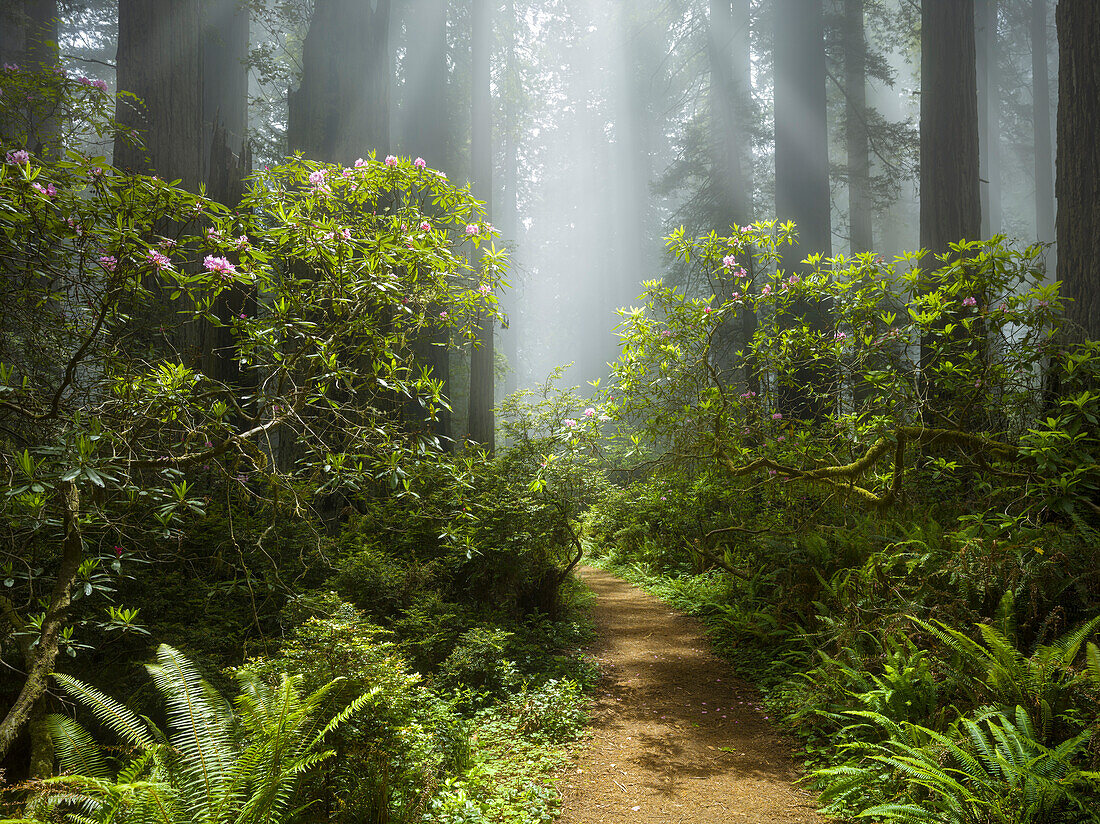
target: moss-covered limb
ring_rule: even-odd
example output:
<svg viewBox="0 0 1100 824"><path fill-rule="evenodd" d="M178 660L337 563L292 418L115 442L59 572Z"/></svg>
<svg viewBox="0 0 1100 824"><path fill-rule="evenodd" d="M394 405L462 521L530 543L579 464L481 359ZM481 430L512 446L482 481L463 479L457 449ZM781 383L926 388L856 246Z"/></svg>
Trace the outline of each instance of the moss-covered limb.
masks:
<svg viewBox="0 0 1100 824"><path fill-rule="evenodd" d="M80 500L76 485L72 481L61 484L60 493L63 514L64 536L62 544L62 555L55 583L34 652L33 661L29 666L24 684L16 700L0 723L0 761L7 755L21 730L30 720L35 706L48 687L48 680L53 671L60 644L60 638L71 599L72 587L77 575L82 556L83 542L80 527Z"/></svg>
<svg viewBox="0 0 1100 824"><path fill-rule="evenodd" d="M1015 446L959 430L912 426L898 426L892 436L882 436L869 446L859 458L847 464L824 466L807 469L782 464L767 458L759 458L744 464L739 464L723 452L718 453L720 461L733 476L740 476L766 469L793 478L820 483L849 492L871 505L881 508L889 507L901 494L905 467L905 449L910 443L922 446L950 445L1011 459L1018 457L1020 451ZM856 479L872 469L892 449L894 453L893 476L889 490L881 495L855 483Z"/></svg>

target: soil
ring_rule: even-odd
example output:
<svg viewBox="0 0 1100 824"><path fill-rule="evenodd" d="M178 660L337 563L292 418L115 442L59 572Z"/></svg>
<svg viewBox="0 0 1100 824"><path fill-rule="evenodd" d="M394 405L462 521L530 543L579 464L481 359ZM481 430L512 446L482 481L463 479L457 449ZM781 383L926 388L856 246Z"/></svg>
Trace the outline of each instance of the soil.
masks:
<svg viewBox="0 0 1100 824"><path fill-rule="evenodd" d="M798 745L774 731L754 689L711 652L702 625L633 586L599 569L581 568L578 574L597 596L592 612L599 638L591 651L601 668L590 725L590 736L559 783L565 806L559 824L703 824L733 822L748 824L807 824L819 822L810 792L792 784L801 776L792 757Z"/></svg>

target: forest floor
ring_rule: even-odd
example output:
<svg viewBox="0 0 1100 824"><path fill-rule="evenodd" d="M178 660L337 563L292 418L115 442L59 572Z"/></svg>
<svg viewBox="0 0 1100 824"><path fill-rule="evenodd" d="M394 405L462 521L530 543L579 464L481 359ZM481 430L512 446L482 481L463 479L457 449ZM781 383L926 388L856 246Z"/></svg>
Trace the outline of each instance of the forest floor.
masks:
<svg viewBox="0 0 1100 824"><path fill-rule="evenodd" d="M774 731L754 689L711 652L701 624L633 586L599 569L581 568L580 576L596 595L593 616L598 637L591 651L600 665L601 678L595 692L588 737L559 783L565 805L559 824L703 824L733 822L748 824L807 824L819 822L811 793L792 784L801 776L792 757L798 744Z"/></svg>

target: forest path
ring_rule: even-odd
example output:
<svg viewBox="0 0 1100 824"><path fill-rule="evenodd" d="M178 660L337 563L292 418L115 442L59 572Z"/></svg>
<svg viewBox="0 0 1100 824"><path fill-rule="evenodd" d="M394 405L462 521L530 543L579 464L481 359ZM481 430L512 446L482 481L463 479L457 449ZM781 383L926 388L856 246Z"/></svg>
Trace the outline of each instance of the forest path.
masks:
<svg viewBox="0 0 1100 824"><path fill-rule="evenodd" d="M793 742L782 738L772 729L753 688L732 674L730 667L711 653L702 626L650 595L604 571L585 567L578 574L597 596L593 611L598 638L592 650L601 668L587 740L559 784L565 800L560 824L715 824L729 822L749 824L808 824L819 822L810 793L791 784L800 776L791 758Z"/></svg>

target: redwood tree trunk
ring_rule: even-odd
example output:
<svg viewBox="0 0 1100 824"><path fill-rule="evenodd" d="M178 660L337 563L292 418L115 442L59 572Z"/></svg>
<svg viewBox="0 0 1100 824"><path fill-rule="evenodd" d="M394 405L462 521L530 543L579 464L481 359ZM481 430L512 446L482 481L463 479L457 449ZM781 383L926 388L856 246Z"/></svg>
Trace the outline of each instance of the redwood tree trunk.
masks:
<svg viewBox="0 0 1100 824"><path fill-rule="evenodd" d="M1042 242L1053 243L1055 239L1055 202L1053 152L1051 129L1050 94L1047 39L1048 0L1033 0L1031 19L1033 103L1034 155L1036 220L1036 237Z"/></svg>
<svg viewBox="0 0 1100 824"><path fill-rule="evenodd" d="M141 139L145 146L138 146L121 136L114 141L114 162L116 166L139 173L154 173L169 180L180 179L185 188L195 192L203 180L202 137L202 67L200 47L201 27L201 0L173 0L171 13L166 13L163 3L156 0L119 0L119 22L117 64L117 79L120 96L117 111L119 121Z"/></svg>
<svg viewBox="0 0 1100 824"><path fill-rule="evenodd" d="M473 0L472 27L472 47L473 69L471 151L473 192L476 197L485 201L488 215L492 217L492 123L490 73L492 22L491 8L488 0ZM494 393L494 324L492 316L483 313L480 320L480 329L471 350L469 417L468 433L471 439L491 450L495 448Z"/></svg>
<svg viewBox="0 0 1100 824"><path fill-rule="evenodd" d="M798 246L783 257L786 271L803 271L800 261L812 253L831 254L831 228L825 76L826 72L823 11L821 0L776 0L775 75L775 153L776 217L781 221L793 220L797 224ZM785 414L797 418L820 418L828 408L832 370L822 362L807 362L796 371L794 385L780 387L779 406ZM819 302L797 301L785 323L808 324L811 329L822 329L827 322L827 311Z"/></svg>
<svg viewBox="0 0 1100 824"><path fill-rule="evenodd" d="M54 71L58 64L58 0L15 0L0 11L0 63L17 65L26 70L40 72ZM15 134L10 126L0 122L0 140L19 143L39 155L58 154L60 126L55 100L47 100L28 107L29 118L27 124L20 124L20 132L26 126L26 133Z"/></svg>
<svg viewBox="0 0 1100 824"><path fill-rule="evenodd" d="M382 157L390 150L390 107L392 64L389 42L391 0L316 0L313 16L303 45L301 85L289 94L288 140L291 151L302 151L308 158L347 165L373 151Z"/></svg>
<svg viewBox="0 0 1100 824"><path fill-rule="evenodd" d="M975 40L973 0L922 0L920 159L920 222L921 246L935 253L947 252L949 242L979 238L981 230L980 210Z"/></svg>
<svg viewBox="0 0 1100 824"><path fill-rule="evenodd" d="M1059 48L1059 94L1057 120L1057 217L1058 275L1063 283L1063 294L1068 300L1066 314L1070 336L1100 340L1100 233L1100 75L1100 5L1093 0L1059 0L1056 12Z"/></svg>
<svg viewBox="0 0 1100 824"><path fill-rule="evenodd" d="M854 254L872 251L873 246L866 99L866 69L867 47L864 26L864 0L845 0L844 8L845 46L845 129L848 171L850 251Z"/></svg>
<svg viewBox="0 0 1100 824"><path fill-rule="evenodd" d="M1001 229L1000 206L1000 125L998 51L998 0L975 0L975 31L979 145L979 166L981 209L981 237L986 238L999 233Z"/></svg>

